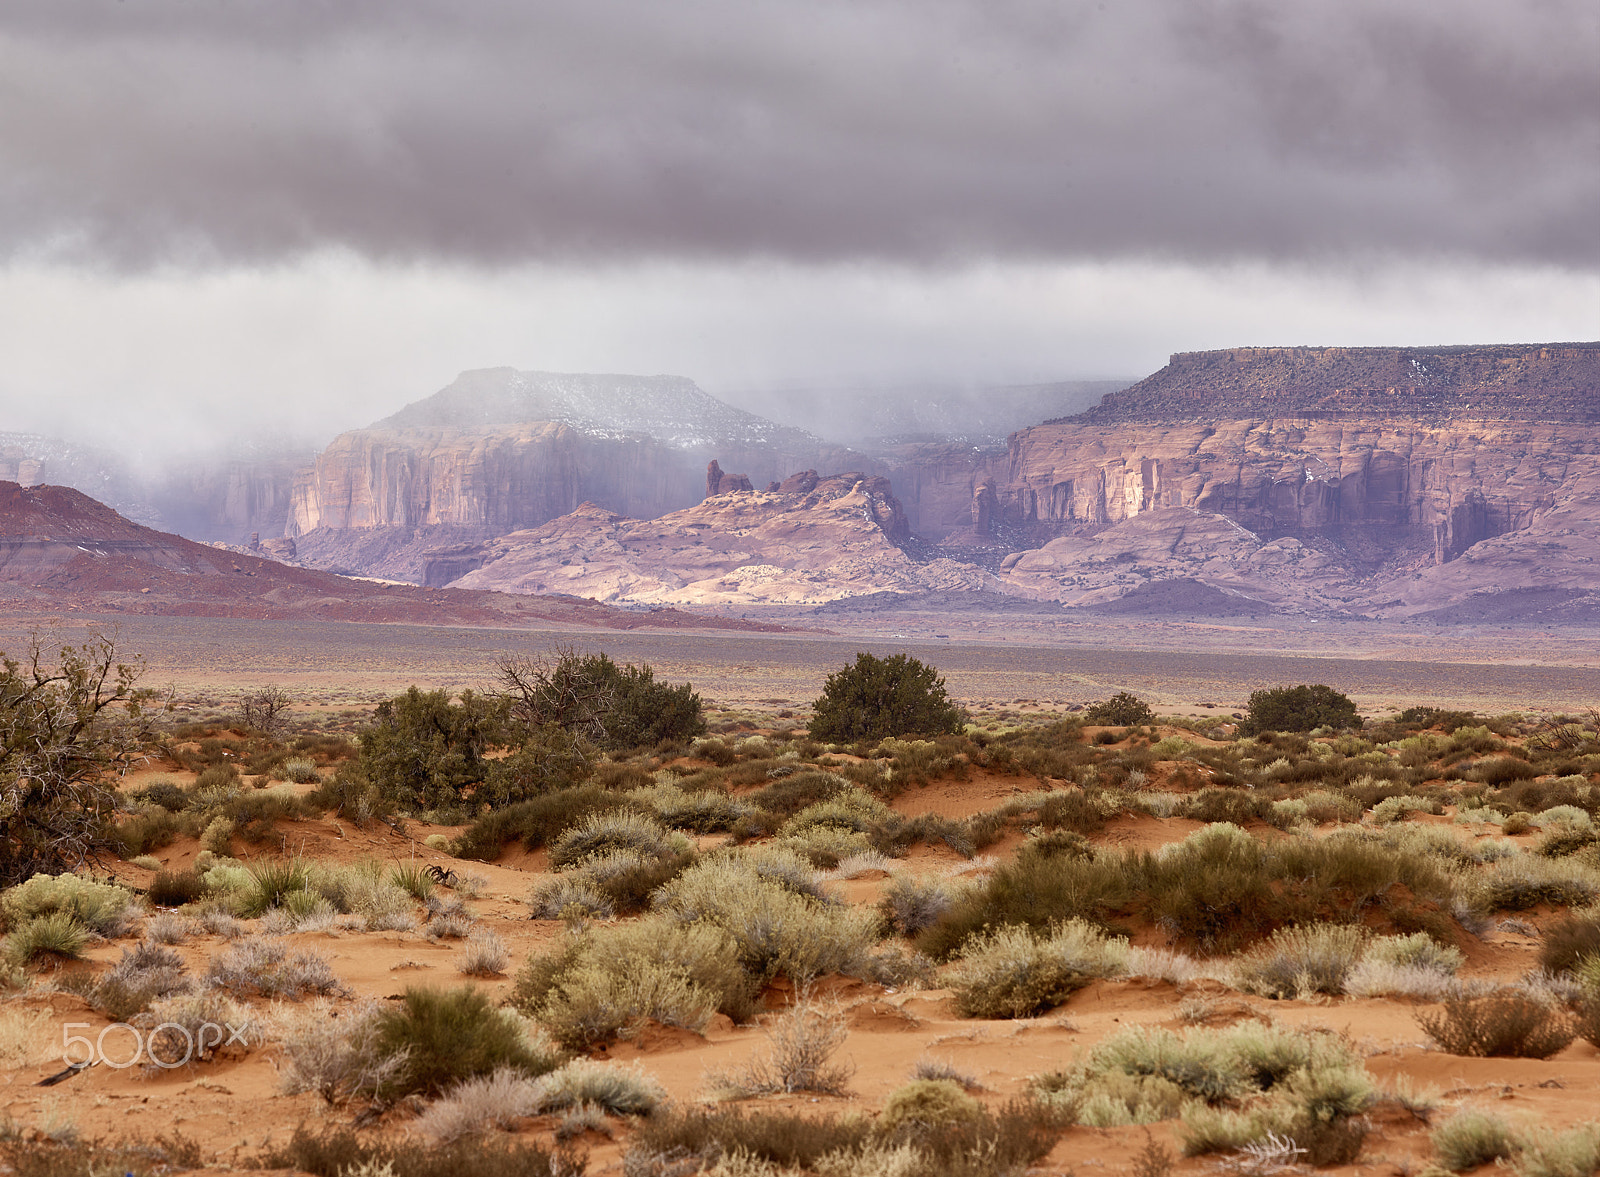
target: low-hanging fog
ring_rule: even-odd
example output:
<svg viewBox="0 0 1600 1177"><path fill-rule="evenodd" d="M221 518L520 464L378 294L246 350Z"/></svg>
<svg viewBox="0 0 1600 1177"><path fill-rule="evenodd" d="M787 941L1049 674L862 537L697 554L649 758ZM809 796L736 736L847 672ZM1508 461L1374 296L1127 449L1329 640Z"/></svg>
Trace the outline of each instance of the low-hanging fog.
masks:
<svg viewBox="0 0 1600 1177"><path fill-rule="evenodd" d="M479 3L409 0L290 6L268 0L19 0L0 18L0 430L39 430L114 445L148 463L227 447L237 436L297 438L307 446L385 415L474 367L680 373L733 402L826 433L855 428L838 405L916 401L952 405L996 386L1143 376L1176 350L1247 344L1432 344L1594 338L1600 318L1600 10L1582 0L1437 4L1411 0L1133 0L1112 5L1031 0L927 0Z"/></svg>

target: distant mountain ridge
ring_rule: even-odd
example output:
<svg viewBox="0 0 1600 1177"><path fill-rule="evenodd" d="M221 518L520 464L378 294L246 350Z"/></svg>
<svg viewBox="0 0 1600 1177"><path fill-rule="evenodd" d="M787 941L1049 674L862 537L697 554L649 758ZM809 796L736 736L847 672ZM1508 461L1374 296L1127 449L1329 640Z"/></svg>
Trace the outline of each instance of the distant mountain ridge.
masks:
<svg viewBox="0 0 1600 1177"><path fill-rule="evenodd" d="M684 449L724 445L826 446L817 435L741 410L708 394L687 378L668 375L649 376L521 371L504 367L464 371L450 386L375 423L370 429L446 428L475 429L546 421L568 425L589 437L610 438L639 433Z"/></svg>

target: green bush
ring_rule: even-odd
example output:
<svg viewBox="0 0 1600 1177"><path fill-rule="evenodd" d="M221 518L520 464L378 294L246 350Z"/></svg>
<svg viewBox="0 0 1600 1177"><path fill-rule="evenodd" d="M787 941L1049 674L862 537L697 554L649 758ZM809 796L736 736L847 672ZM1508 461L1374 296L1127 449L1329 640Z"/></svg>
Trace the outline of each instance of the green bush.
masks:
<svg viewBox="0 0 1600 1177"><path fill-rule="evenodd" d="M5 955L12 964L23 964L40 955L53 955L76 959L89 937L89 930L75 917L66 911L55 911L48 914L30 918L14 926L5 941Z"/></svg>
<svg viewBox="0 0 1600 1177"><path fill-rule="evenodd" d="M906 735L929 736L960 731L965 721L962 712L948 698L944 682L936 669L902 653L880 658L868 652L858 652L855 663L830 674L815 705L808 733L816 740L843 744Z"/></svg>
<svg viewBox="0 0 1600 1177"><path fill-rule="evenodd" d="M1347 696L1324 684L1303 685L1262 689L1251 693L1246 716L1239 729L1241 735L1280 731L1293 732L1308 732L1320 727L1340 729L1361 726L1356 707Z"/></svg>
<svg viewBox="0 0 1600 1177"><path fill-rule="evenodd" d="M568 648L556 651L554 659L502 658L498 664L503 698L508 702L512 721L529 733L553 727L612 751L692 739L706 732L701 699L688 683L675 687L656 681L651 665L619 665L604 653L585 655Z"/></svg>
<svg viewBox="0 0 1600 1177"><path fill-rule="evenodd" d="M494 810L478 818L457 839L453 852L459 858L489 862L499 857L508 843L519 840L529 851L539 849L586 816L621 809L632 809L634 804L618 794L593 785L565 789Z"/></svg>
<svg viewBox="0 0 1600 1177"><path fill-rule="evenodd" d="M406 1059L397 1075L388 1083L386 1095L397 1096L417 1092L437 1095L461 1080L490 1074L500 1068L510 1068L533 1078L554 1070L560 1061L530 1046L514 1015L494 1008L485 994L469 985L448 992L422 987L407 987L398 1007L386 1009L377 1016L376 1042L382 1055Z"/></svg>
<svg viewBox="0 0 1600 1177"><path fill-rule="evenodd" d="M483 753L503 738L504 707L495 700L466 691L455 704L448 691L421 692L415 685L405 693L377 705L373 725L360 734L362 769L384 798L413 811L439 809L459 804L465 791L484 779L489 767Z"/></svg>
<svg viewBox="0 0 1600 1177"><path fill-rule="evenodd" d="M1130 692L1122 691L1108 699L1088 707L1083 715L1084 722L1088 725L1130 727L1155 722L1155 714L1146 703Z"/></svg>

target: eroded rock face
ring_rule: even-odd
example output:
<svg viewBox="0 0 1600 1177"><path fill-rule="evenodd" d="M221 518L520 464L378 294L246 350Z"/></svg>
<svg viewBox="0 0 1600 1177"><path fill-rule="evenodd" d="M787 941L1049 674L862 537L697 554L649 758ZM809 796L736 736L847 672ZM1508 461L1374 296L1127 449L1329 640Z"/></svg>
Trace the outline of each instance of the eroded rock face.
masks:
<svg viewBox="0 0 1600 1177"><path fill-rule="evenodd" d="M643 522L589 503L545 525L503 536L483 546L483 565L452 583L455 588L494 588L510 592L568 593L609 601L711 604L773 602L793 604L815 603L874 592L994 588L995 580L980 569L946 560L918 563L898 546L910 539L909 521L884 478L856 473L820 477L810 470L783 481L777 490L740 490L712 495L697 506Z"/></svg>
<svg viewBox="0 0 1600 1177"><path fill-rule="evenodd" d="M497 369L466 373L450 387L368 428L340 435L301 476L291 498L287 535L321 537L301 546L310 559L349 557L365 546L338 533L394 531L412 537L426 529L451 529L454 541L469 542L541 524L591 501L627 516L651 518L698 502L711 462L718 458L757 486L804 465L854 465L860 457L806 433L727 406L681 378L567 375ZM412 541L388 536L380 546L390 552Z"/></svg>

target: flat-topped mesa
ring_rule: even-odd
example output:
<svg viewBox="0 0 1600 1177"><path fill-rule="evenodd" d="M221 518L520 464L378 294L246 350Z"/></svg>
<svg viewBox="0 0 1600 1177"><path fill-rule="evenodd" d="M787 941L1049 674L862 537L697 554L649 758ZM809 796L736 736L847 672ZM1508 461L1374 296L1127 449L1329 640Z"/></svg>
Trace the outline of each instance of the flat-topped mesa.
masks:
<svg viewBox="0 0 1600 1177"><path fill-rule="evenodd" d="M1297 347L1245 348L1173 354L1165 368L1122 391L1111 393L1075 420L1096 424L1303 417L1325 417L1512 420L1576 423L1600 422L1600 342L1442 347Z"/></svg>

